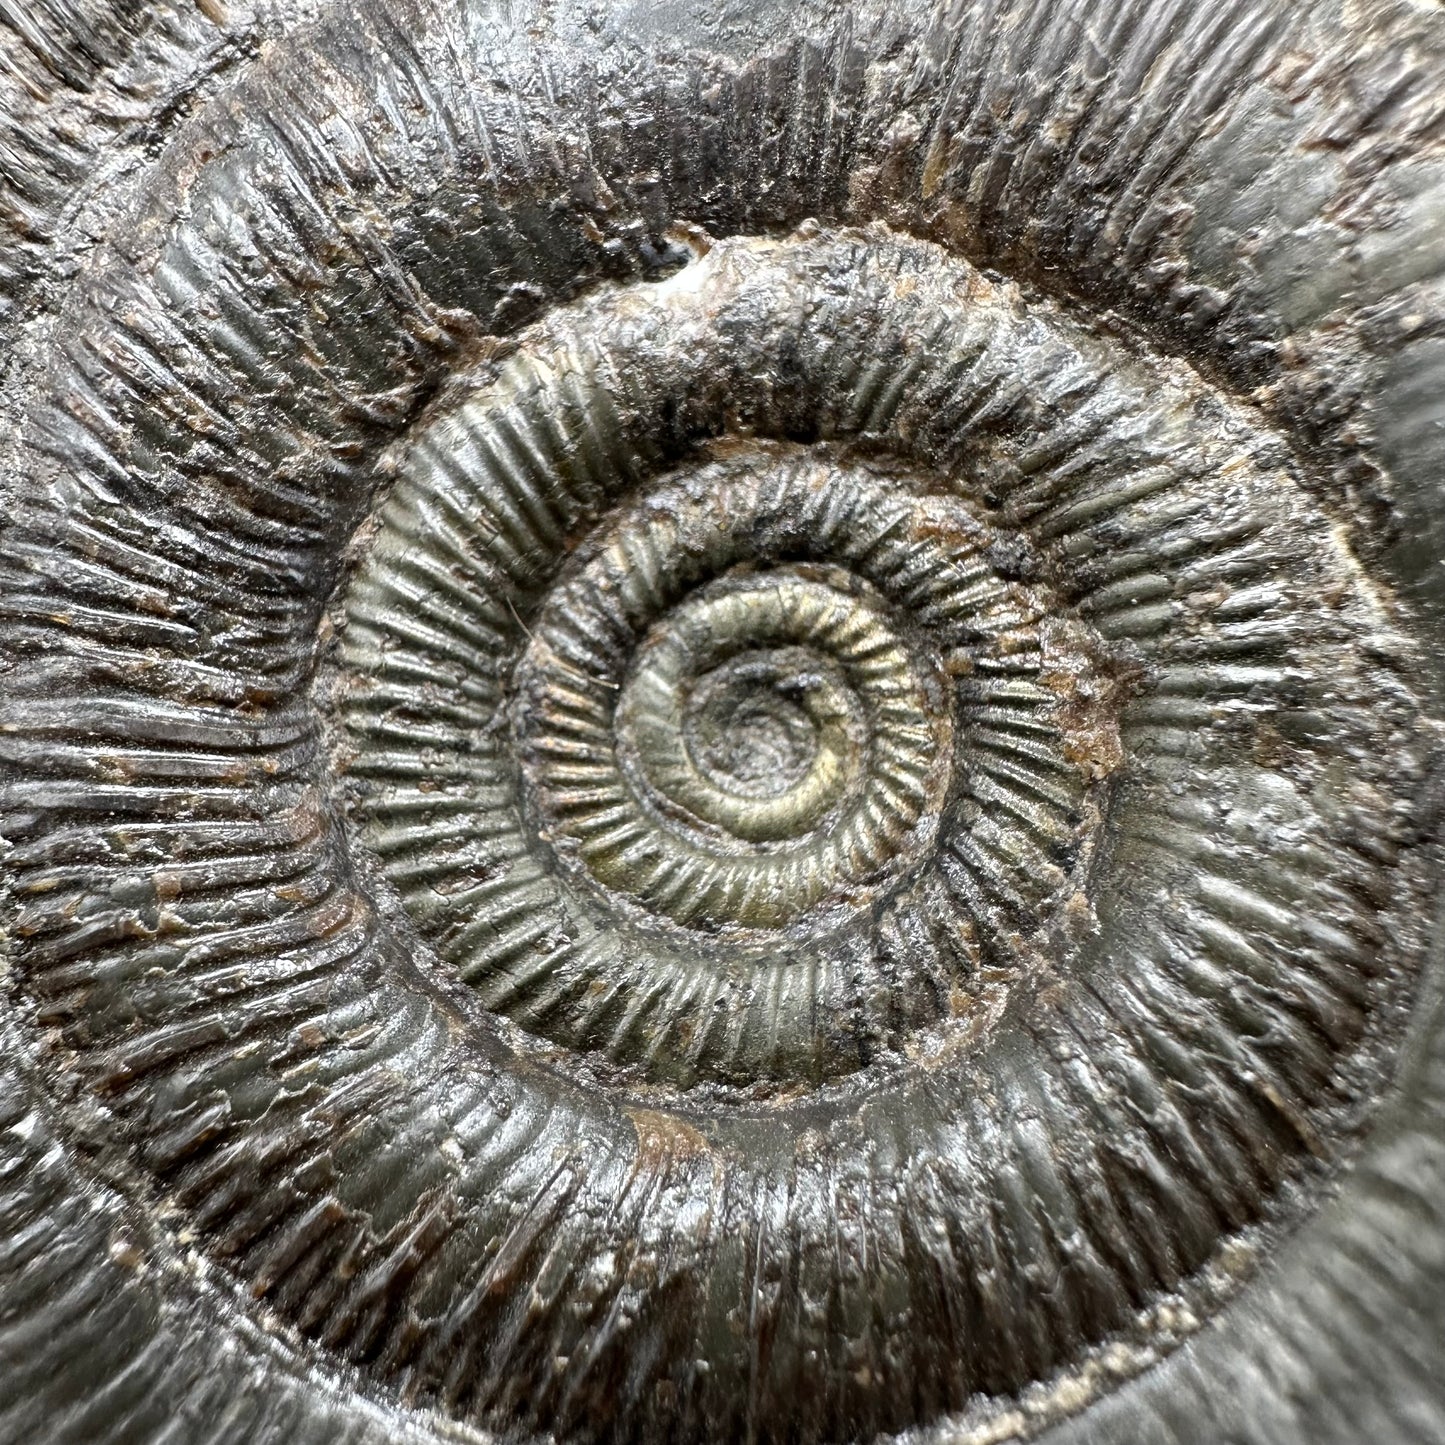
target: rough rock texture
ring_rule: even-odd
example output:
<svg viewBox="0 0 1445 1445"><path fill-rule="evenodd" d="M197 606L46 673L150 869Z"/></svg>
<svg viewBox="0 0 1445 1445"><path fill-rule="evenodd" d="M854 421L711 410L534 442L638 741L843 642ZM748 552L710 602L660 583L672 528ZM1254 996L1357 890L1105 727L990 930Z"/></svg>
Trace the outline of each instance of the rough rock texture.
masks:
<svg viewBox="0 0 1445 1445"><path fill-rule="evenodd" d="M1206 1442L1445 1442L1445 964L1439 944L1445 506L1445 10L1434 4L1037 0L906 5L341 0L304 6L0 0L0 489L0 800L6 952L0 1104L0 1438L88 1441L579 1440Z"/></svg>

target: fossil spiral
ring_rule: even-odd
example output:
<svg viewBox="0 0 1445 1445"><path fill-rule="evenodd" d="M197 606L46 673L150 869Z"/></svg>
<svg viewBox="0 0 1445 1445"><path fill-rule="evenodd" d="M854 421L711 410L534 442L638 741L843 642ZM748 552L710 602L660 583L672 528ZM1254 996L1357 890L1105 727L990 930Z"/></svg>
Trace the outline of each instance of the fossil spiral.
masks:
<svg viewBox="0 0 1445 1445"><path fill-rule="evenodd" d="M69 1440L1051 1441L1415 1442L1445 1437L1445 1068L1439 940L1445 389L1445 10L1423 0L850 3L321 0L309 5L53 0L27 14L0 4L5 523L0 535L0 799L6 952L0 1136L0 1437Z"/></svg>

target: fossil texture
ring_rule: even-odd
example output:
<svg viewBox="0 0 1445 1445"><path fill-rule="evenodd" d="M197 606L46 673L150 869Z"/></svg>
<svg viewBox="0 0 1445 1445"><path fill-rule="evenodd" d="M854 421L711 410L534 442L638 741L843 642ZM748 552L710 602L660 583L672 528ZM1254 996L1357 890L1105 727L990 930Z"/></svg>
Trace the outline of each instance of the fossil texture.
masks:
<svg viewBox="0 0 1445 1445"><path fill-rule="evenodd" d="M767 1442L1442 1442L1445 1436L1445 1077L1439 933L1445 401L1445 8L1380 0L950 0L944 4L347 0L305 5L49 0L0 8L0 280L6 341L0 554L0 791L5 959L0 1105L0 1436L7 1440Z"/></svg>

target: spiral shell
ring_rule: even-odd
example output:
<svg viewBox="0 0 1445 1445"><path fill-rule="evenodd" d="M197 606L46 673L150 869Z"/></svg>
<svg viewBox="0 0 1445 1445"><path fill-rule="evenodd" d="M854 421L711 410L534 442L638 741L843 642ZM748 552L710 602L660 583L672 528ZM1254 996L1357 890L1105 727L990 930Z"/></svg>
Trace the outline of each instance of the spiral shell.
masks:
<svg viewBox="0 0 1445 1445"><path fill-rule="evenodd" d="M7 524L0 541L7 1086L0 1098L0 1434L69 1438L258 1440L553 1438L584 1441L1414 1440L1445 1419L1439 1372L1445 1050L1439 1031L1439 502L1441 17L1424 7L1021 3L672 7L338 0L312 15L122 6L15 33L31 99L1 105L35 176L10 188Z"/></svg>

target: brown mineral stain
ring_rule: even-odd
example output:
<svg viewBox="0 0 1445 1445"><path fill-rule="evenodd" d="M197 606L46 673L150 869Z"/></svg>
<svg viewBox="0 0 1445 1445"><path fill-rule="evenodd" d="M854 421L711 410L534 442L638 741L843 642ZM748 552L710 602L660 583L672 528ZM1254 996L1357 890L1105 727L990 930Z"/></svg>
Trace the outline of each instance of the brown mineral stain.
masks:
<svg viewBox="0 0 1445 1445"><path fill-rule="evenodd" d="M708 1142L699 1131L675 1115L637 1107L627 1107L624 1111L634 1127L638 1142L637 1169L661 1173L676 1159L697 1157L709 1153Z"/></svg>
<svg viewBox="0 0 1445 1445"><path fill-rule="evenodd" d="M930 147L923 170L922 181L922 194L925 200L931 199L938 189L949 170L951 148L941 132Z"/></svg>

